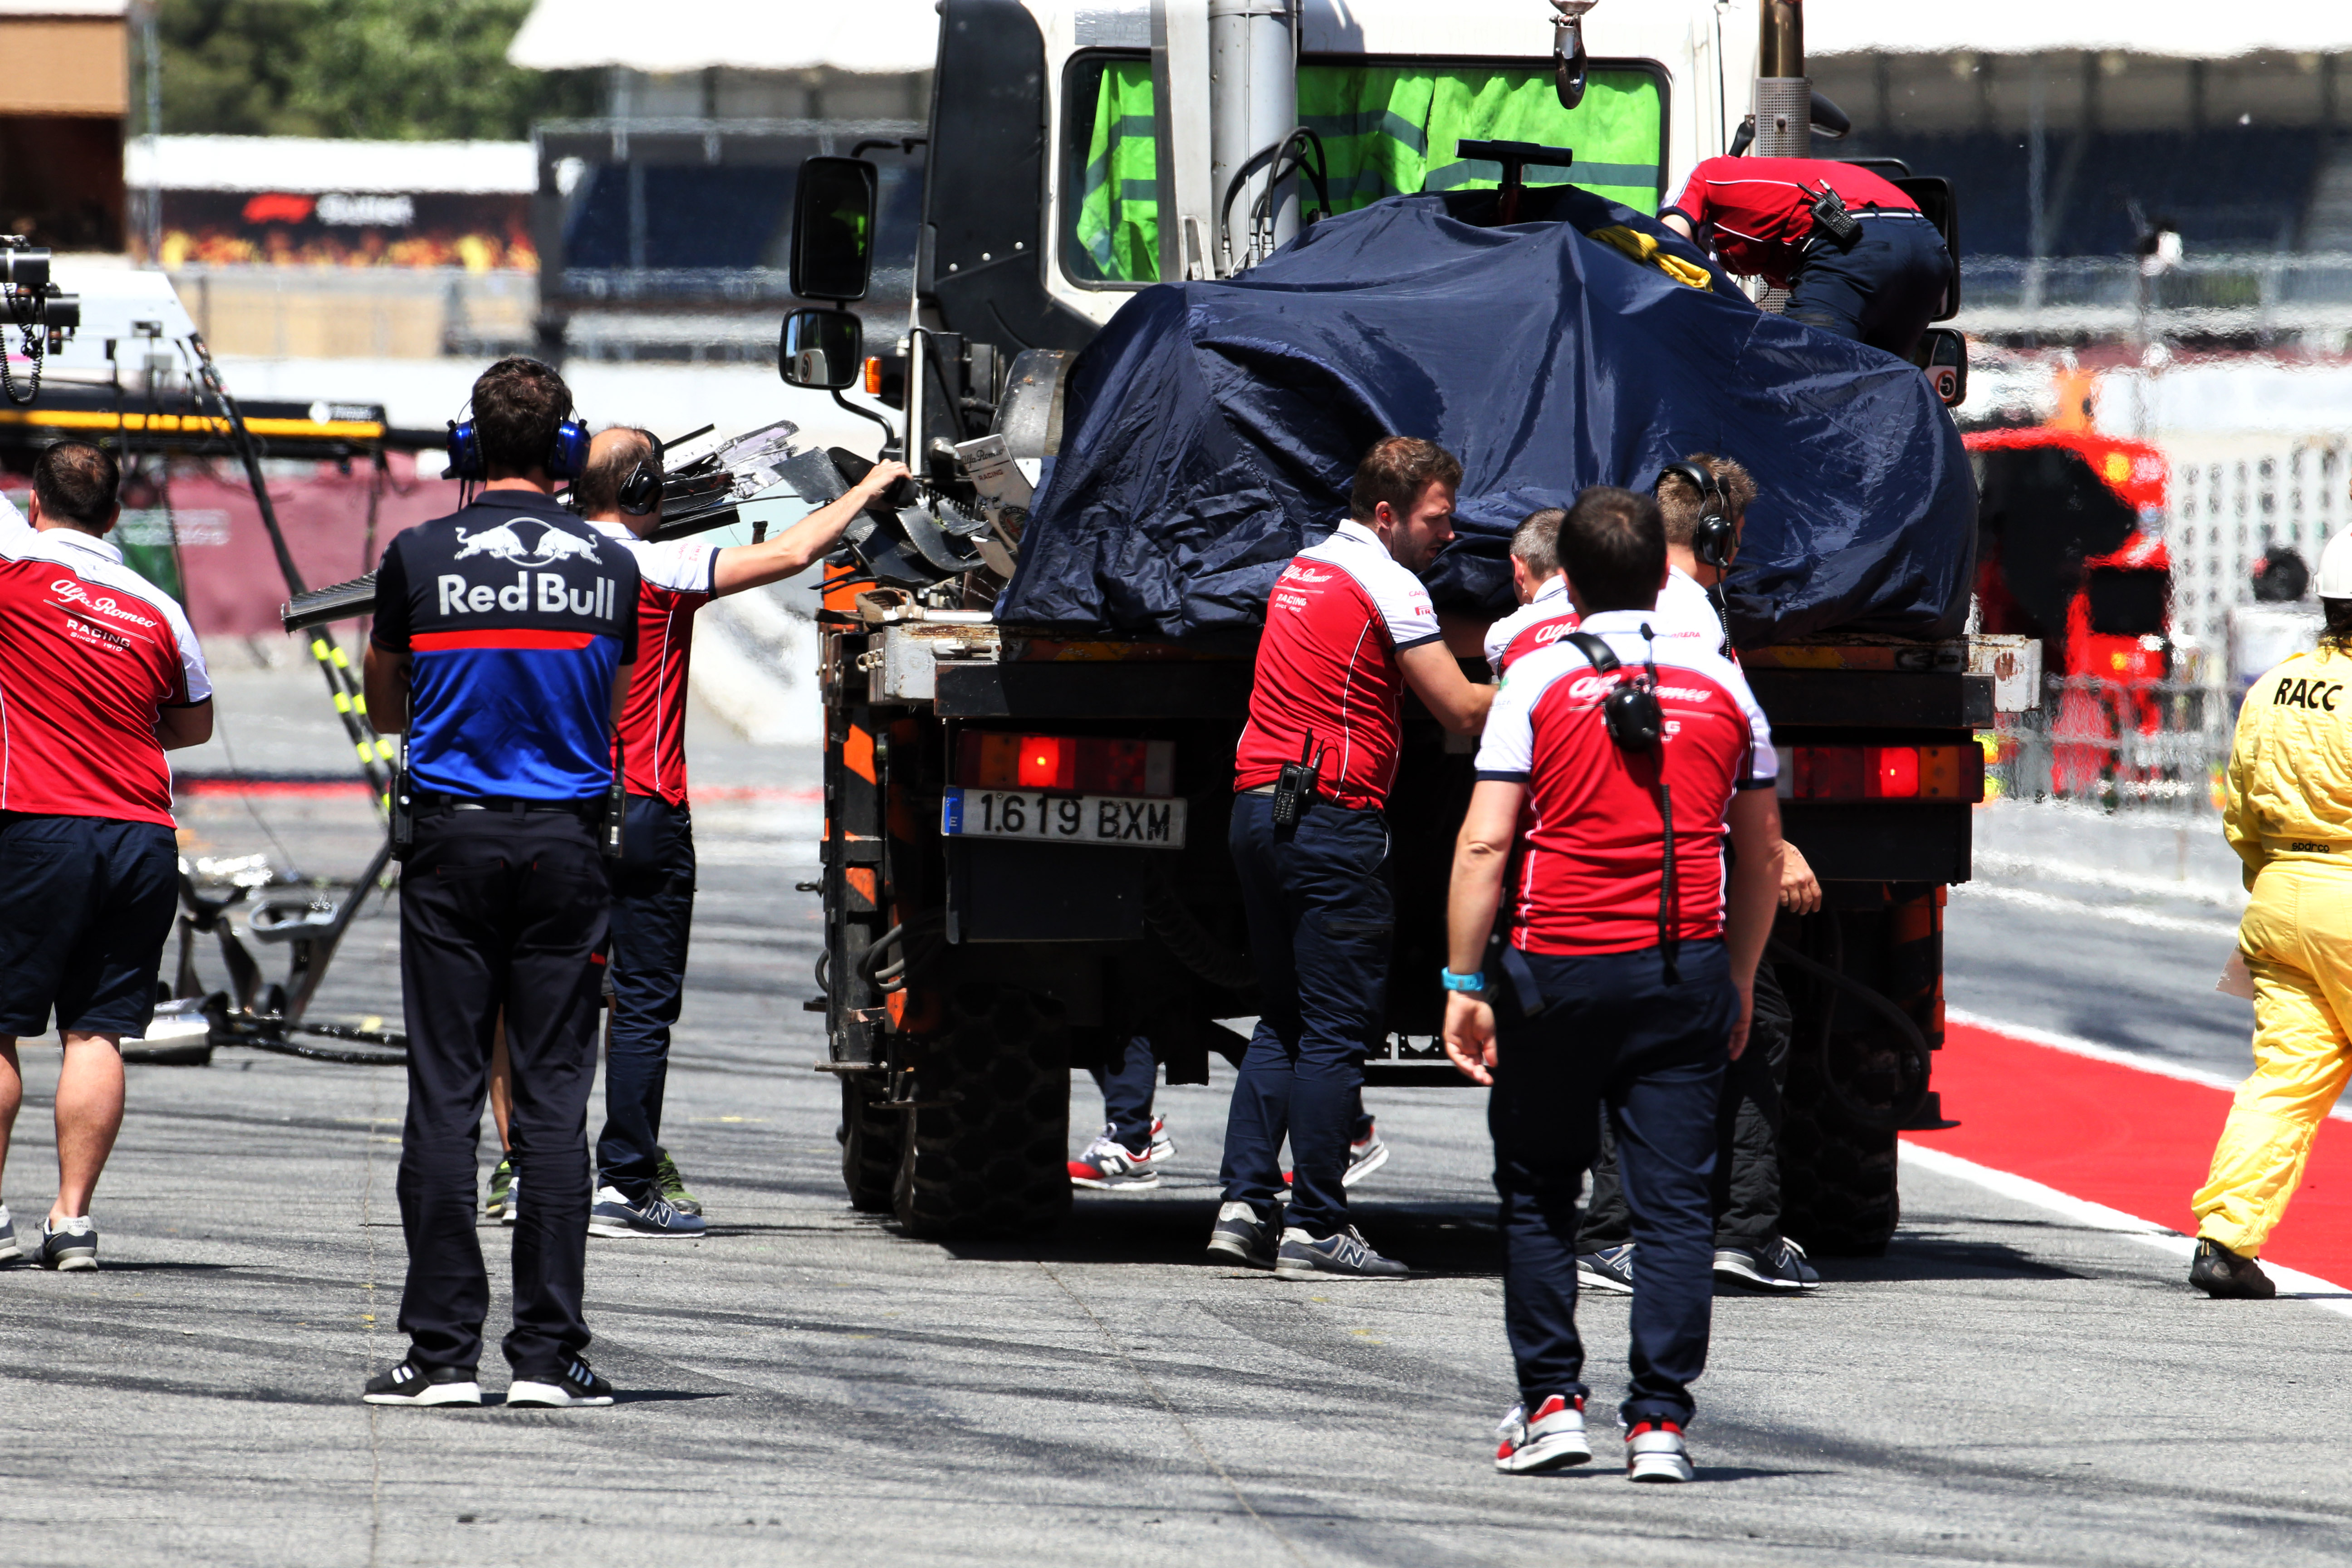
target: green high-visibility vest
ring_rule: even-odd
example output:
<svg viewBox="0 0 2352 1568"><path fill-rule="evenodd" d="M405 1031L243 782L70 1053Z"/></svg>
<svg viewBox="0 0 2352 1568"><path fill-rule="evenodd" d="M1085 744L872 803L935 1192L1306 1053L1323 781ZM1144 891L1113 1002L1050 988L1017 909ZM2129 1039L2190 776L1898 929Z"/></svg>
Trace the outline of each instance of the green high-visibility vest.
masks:
<svg viewBox="0 0 2352 1568"><path fill-rule="evenodd" d="M1560 108L1549 70L1523 68L1465 68L1435 70L1413 67L1307 63L1297 72L1298 119L1321 140L1331 213L1351 212L1390 195L1497 186L1501 169L1492 162L1461 160L1454 148L1463 140L1510 140L1571 148L1576 161L1570 171L1530 169L1531 184L1569 181L1648 215L1660 205L1663 114L1658 79L1639 70L1594 70L1578 110ZM1074 274L1089 281L1149 282L1158 279L1159 230L1152 89L1148 61L1107 62L1097 88L1073 237L1065 254ZM1311 182L1300 177L1302 203L1318 205Z"/></svg>

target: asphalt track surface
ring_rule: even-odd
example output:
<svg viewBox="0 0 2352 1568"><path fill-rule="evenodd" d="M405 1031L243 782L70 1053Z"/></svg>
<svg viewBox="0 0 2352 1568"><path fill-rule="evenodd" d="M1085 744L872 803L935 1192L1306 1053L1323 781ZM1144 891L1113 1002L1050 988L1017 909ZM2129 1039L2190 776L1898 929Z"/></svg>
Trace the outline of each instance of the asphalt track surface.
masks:
<svg viewBox="0 0 2352 1568"><path fill-rule="evenodd" d="M834 1085L807 1068L822 1049L803 996L818 925L813 900L789 890L806 859L805 766L755 758L723 781L777 793L698 809L705 858L691 984L671 1083L668 1139L715 1222L701 1243L592 1242L589 1355L624 1391L614 1409L572 1412L370 1410L355 1400L361 1380L394 1359L402 1246L390 1191L404 1093L399 1073L225 1051L210 1069L134 1068L128 1124L98 1204L106 1268L92 1275L0 1272L0 1562L26 1563L2338 1563L2352 1560L2352 1326L2326 1301L2205 1302L2152 1228L1930 1150L1906 1168L1905 1226L1885 1258L1823 1261L1827 1288L1810 1300L1722 1299L1695 1434L1698 1485L1637 1489L1612 1464L1609 1405L1622 1388L1624 1302L1585 1303L1601 1458L1549 1479L1497 1477L1488 1434L1511 1397L1478 1094L1426 1089L1375 1097L1395 1159L1359 1193L1367 1234L1424 1272L1400 1285L1294 1286L1202 1262L1226 1079L1162 1100L1184 1152L1158 1193L1084 1196L1055 1235L955 1248L909 1241L845 1207L837 1181ZM2062 994L2067 973L2025 921L2071 918L2044 907L1966 896L1952 906L1955 1003L1987 1014ZM363 803L336 798L220 798L190 805L197 848L261 847L257 811L289 850L330 869L364 852ZM396 1011L390 920L369 916L339 962L319 1011L352 1018ZM22 1223L47 1194L52 1051L27 1047L28 1100L5 1186ZM2179 998L2088 963L2118 1029L2154 1029ZM1970 1083L1955 1110L1965 1128L2000 1120L1998 1097ZM2171 1048L2226 1058L2226 1030L2175 1026ZM1093 1091L1076 1080L1073 1142L1087 1135ZM508 1242L484 1229L495 1281ZM2082 1018L2016 1021L2079 1035Z"/></svg>

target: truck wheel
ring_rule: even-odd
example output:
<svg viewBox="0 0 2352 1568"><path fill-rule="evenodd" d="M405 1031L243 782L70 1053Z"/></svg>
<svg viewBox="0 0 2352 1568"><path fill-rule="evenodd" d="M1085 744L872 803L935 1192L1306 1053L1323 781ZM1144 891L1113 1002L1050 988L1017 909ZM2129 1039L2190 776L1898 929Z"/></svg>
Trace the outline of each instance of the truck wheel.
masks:
<svg viewBox="0 0 2352 1568"><path fill-rule="evenodd" d="M953 1000L951 1027L926 1043L915 1059L912 1127L902 1152L893 1197L896 1218L910 1235L924 1237L1030 1232L1056 1224L1068 1212L1067 1125L1070 1086L1066 1044L1055 1005L1026 991L984 984L961 987Z"/></svg>
<svg viewBox="0 0 2352 1568"><path fill-rule="evenodd" d="M1811 1252L1825 1256L1878 1256L1885 1252L1900 1218L1895 1123L1918 1105L1926 1079L1914 1066L1917 1050L1881 1012L1840 998L1823 983L1791 984L1801 973L1793 964L1780 968L1795 1013L1781 1136L1783 1229ZM1941 962L1939 905L1933 890L1877 911L1825 912L1809 921L1810 956L1877 993L1926 1029L1934 1026Z"/></svg>
<svg viewBox="0 0 2352 1568"><path fill-rule="evenodd" d="M906 1113L879 1108L869 1098L864 1080L868 1075L845 1075L841 1085L843 1099L843 1177L852 1208L861 1213L887 1214L892 1211L896 1177L902 1157Z"/></svg>

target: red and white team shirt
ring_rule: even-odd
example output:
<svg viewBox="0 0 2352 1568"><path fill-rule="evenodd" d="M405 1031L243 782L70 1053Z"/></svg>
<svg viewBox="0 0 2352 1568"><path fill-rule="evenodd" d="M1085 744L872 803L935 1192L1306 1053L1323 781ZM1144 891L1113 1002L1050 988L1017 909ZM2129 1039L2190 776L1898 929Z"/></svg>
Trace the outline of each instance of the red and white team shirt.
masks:
<svg viewBox="0 0 2352 1568"><path fill-rule="evenodd" d="M1813 232L1812 195L1825 185L1834 189L1856 217L1919 213L1916 201L1884 178L1854 164L1825 160L1720 155L1698 163L1675 202L1661 213L1679 212L1714 249L1728 272L1761 277L1775 286L1786 287Z"/></svg>
<svg viewBox="0 0 2352 1568"><path fill-rule="evenodd" d="M1531 599L1490 626L1482 648L1494 676L1500 679L1520 657L1556 641L1564 633L1577 629L1580 622L1568 595L1568 584L1564 574L1556 573L1540 585Z"/></svg>
<svg viewBox="0 0 2352 1568"><path fill-rule="evenodd" d="M1350 809L1381 806L1393 780L1400 742L1402 672L1396 655L1442 636L1427 591L1418 578L1394 560L1370 525L1350 519L1326 539L1294 556L1270 594L1265 629L1258 648L1248 720L1237 747L1235 786L1237 793L1274 783L1283 763L1299 762L1310 744L1321 752L1323 792Z"/></svg>
<svg viewBox="0 0 2352 1568"><path fill-rule="evenodd" d="M1660 752L1641 757L1622 752L1608 737L1600 702L1618 678L1601 679L1574 645L1561 641L1516 662L1490 710L1475 764L1477 779L1519 783L1527 788L1520 853L1507 900L1508 941L1523 950L1557 955L1633 952L1656 945L1664 855L1657 786L1660 767L1672 799L1679 887L1674 930L1681 940L1708 941L1723 931L1725 816L1737 790L1774 787L1778 767L1768 722L1737 667L1711 653L1682 654L1657 661L1658 694L1665 722ZM1639 628L1652 612L1613 611L1590 616L1581 629L1601 637L1630 670L1646 658Z"/></svg>
<svg viewBox="0 0 2352 1568"><path fill-rule="evenodd" d="M173 827L171 771L155 731L160 708L193 706L211 698L212 689L201 648L179 605L123 564L120 552L108 542L68 528L37 531L0 500L0 811L148 822Z"/></svg>
<svg viewBox="0 0 2352 1568"><path fill-rule="evenodd" d="M594 521L588 525L629 547L640 573L638 656L619 721L625 788L631 794L657 797L674 808L686 805L688 784L684 732L694 615L716 596L714 576L719 548L688 540L647 543L619 523Z"/></svg>
<svg viewBox="0 0 2352 1568"><path fill-rule="evenodd" d="M1678 567L1671 567L1649 621L1658 644L1659 658L1682 658L1696 651L1729 658L1737 664L1736 655L1725 656L1727 637L1724 623L1708 591Z"/></svg>

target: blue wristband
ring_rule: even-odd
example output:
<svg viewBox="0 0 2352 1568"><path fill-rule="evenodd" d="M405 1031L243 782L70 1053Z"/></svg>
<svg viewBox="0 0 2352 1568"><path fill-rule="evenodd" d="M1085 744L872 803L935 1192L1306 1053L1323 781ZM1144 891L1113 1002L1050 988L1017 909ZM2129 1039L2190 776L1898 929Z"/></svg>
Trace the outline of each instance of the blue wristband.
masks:
<svg viewBox="0 0 2352 1568"><path fill-rule="evenodd" d="M1447 967L1441 970L1442 984L1448 992L1480 993L1487 987L1484 973L1458 973Z"/></svg>

